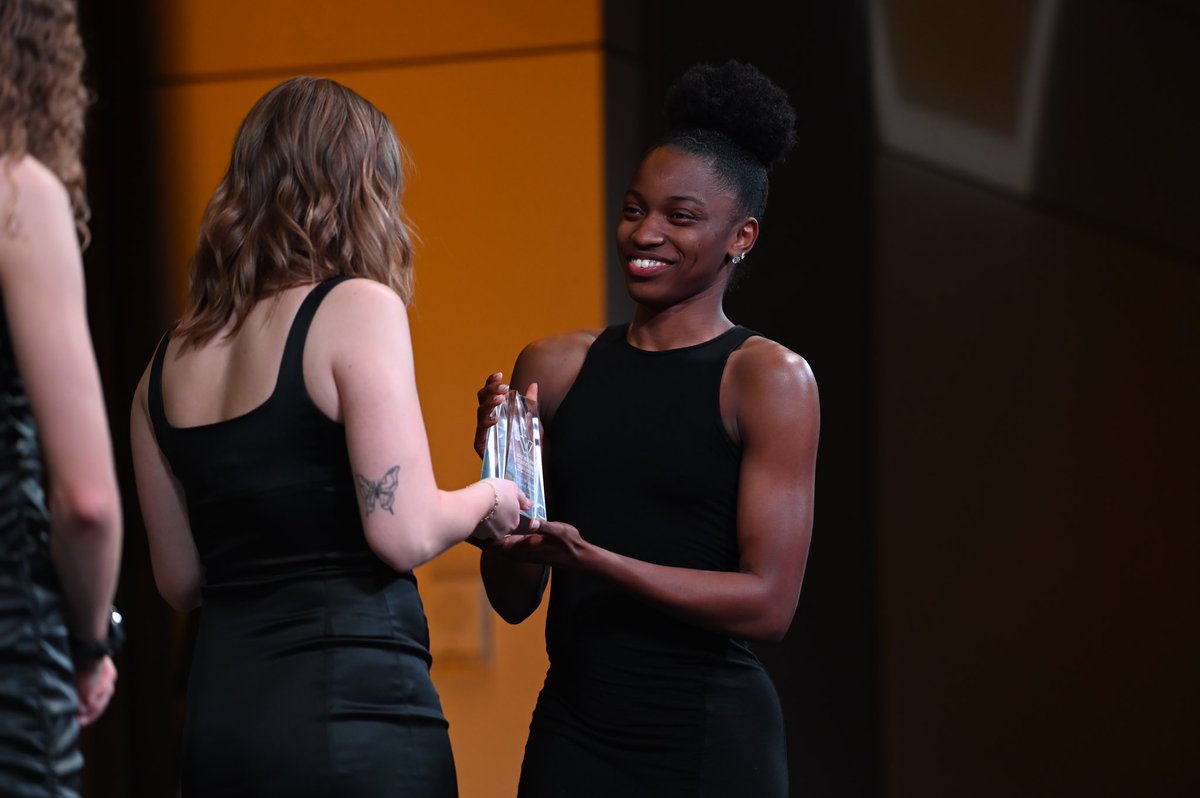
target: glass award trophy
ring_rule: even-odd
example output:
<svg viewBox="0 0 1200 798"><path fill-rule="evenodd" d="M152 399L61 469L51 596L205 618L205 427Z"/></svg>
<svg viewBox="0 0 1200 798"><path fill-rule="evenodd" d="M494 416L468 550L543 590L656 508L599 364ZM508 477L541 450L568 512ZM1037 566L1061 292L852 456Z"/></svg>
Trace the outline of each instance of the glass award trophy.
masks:
<svg viewBox="0 0 1200 798"><path fill-rule="evenodd" d="M488 431L480 478L504 478L514 481L533 505L530 509L520 511L522 515L531 518L546 518L544 482L541 457L542 443L541 429L536 402L510 388L503 403L492 411L498 421Z"/></svg>

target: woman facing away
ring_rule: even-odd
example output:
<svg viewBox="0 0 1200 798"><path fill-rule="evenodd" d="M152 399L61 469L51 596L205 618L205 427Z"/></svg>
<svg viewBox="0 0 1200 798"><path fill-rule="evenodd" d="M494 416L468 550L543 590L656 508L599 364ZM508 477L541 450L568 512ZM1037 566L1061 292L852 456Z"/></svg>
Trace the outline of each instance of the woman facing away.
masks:
<svg viewBox="0 0 1200 798"><path fill-rule="evenodd" d="M80 237L86 238L88 216L81 153L87 95L82 82L83 53L73 4L66 0L6 0L0 7L0 429L0 717L0 794L17 797L79 795L83 761L78 747L79 727L97 720L112 696L116 675L109 648L111 607L117 584L121 545L121 511L107 417L87 320Z"/></svg>
<svg viewBox="0 0 1200 798"><path fill-rule="evenodd" d="M615 237L625 282L636 309L630 324L553 336L528 344L513 367L512 386L537 396L545 426L544 448L549 516L530 536L514 536L482 548L481 570L492 605L511 624L525 619L540 603L548 570L552 570L546 637L550 666L534 711L519 784L521 798L612 796L728 796L783 797L788 789L782 714L775 688L746 641L777 641L785 635L796 609L810 541L819 417L817 385L805 360L781 345L731 322L722 308L726 286L756 243L767 196L768 172L794 143L794 113L783 91L752 66L730 61L719 67L699 65L687 71L668 97L669 132L644 156L628 187ZM496 374L480 390L476 447L480 454L492 411L508 389Z"/></svg>
<svg viewBox="0 0 1200 798"><path fill-rule="evenodd" d="M406 305L411 293L412 252L401 200L404 172L400 145L387 117L359 95L333 80L297 76L273 88L254 105L238 130L229 167L205 211L191 273L191 307L160 343L135 393L131 430L136 479L156 583L163 597L179 611L201 608L187 697L181 776L183 796L455 796L458 791L446 723L430 674L428 631L412 569L468 537L494 542L516 527L525 498L509 480L485 480L452 492L437 488L416 389Z"/></svg>

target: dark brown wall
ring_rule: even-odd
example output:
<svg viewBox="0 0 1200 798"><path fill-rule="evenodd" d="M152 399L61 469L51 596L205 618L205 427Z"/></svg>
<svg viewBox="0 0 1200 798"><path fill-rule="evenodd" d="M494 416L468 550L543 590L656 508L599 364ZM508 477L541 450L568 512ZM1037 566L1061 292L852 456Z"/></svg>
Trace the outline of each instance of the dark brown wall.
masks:
<svg viewBox="0 0 1200 798"><path fill-rule="evenodd" d="M1200 653L1195 630L1200 590L1194 571L1200 551L1196 510L1200 429L1200 243L1198 231L1200 24L1173 3L1063 2L1053 41L1033 181L1026 191L997 185L933 156L884 149L878 158L876 247L879 549L884 738L888 796L1184 796L1200 791L1194 755ZM953 115L958 109L950 101L937 110Z"/></svg>

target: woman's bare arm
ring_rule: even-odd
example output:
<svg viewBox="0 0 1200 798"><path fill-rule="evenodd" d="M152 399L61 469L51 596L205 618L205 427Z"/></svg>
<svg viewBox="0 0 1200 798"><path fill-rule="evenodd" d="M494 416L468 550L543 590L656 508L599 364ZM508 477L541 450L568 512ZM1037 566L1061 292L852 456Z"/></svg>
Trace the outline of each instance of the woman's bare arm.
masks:
<svg viewBox="0 0 1200 798"><path fill-rule="evenodd" d="M23 378L38 427L46 468L52 519L51 550L67 602L68 622L73 634L85 642L105 639L119 572L122 522L112 446L100 380L87 321L82 262L67 192L48 169L27 156L11 166L0 185L0 207L16 209L13 229L0 232L0 284L17 364Z"/></svg>

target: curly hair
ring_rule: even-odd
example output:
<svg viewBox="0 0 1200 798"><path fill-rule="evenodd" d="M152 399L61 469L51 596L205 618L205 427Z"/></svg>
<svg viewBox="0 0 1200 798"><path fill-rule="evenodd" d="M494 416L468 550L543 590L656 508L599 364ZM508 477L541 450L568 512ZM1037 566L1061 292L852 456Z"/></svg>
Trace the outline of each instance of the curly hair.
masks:
<svg viewBox="0 0 1200 798"><path fill-rule="evenodd" d="M286 288L339 275L365 276L390 286L408 304L412 293L412 233L401 201L406 157L390 121L379 109L347 87L330 79L299 76L280 83L255 103L237 132L229 168L206 206L192 263L189 288L191 306L177 328L184 346L201 345L234 321L226 336L237 333L255 302Z"/></svg>
<svg viewBox="0 0 1200 798"><path fill-rule="evenodd" d="M82 155L86 109L91 100L83 81L85 54L78 28L77 11L74 0L4 0L0 5L0 153L9 159L6 169L11 167L11 162L27 154L37 159L56 175L68 191L80 237L85 248L89 238L87 223L90 217ZM15 207L9 207L5 227L11 227L15 218ZM19 201L14 192L13 203Z"/></svg>
<svg viewBox="0 0 1200 798"><path fill-rule="evenodd" d="M656 146L670 145L708 160L726 185L737 193L740 212L761 218L766 206L769 172L784 161L785 155L796 143L796 114L785 91L754 66L733 59L719 65L699 64L688 69L668 91L666 105L669 129Z"/></svg>

